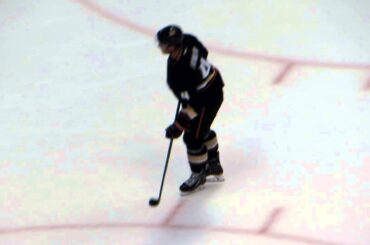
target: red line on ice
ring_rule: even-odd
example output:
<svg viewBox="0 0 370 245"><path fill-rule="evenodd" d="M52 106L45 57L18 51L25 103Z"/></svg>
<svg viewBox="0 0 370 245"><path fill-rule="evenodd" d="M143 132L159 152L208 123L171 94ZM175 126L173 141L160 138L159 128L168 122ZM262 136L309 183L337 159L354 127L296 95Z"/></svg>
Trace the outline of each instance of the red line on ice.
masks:
<svg viewBox="0 0 370 245"><path fill-rule="evenodd" d="M138 24L129 20L128 19L110 12L93 1L85 0L71 0L77 2L82 6L87 9L93 12L94 12L105 19L129 29L133 30L136 32L144 34L148 36L152 36L154 35L154 31L144 26Z"/></svg>
<svg viewBox="0 0 370 245"><path fill-rule="evenodd" d="M277 85L278 84L282 83L284 79L293 67L295 65L291 63L287 64L286 64L281 71L276 77L273 81L273 84Z"/></svg>
<svg viewBox="0 0 370 245"><path fill-rule="evenodd" d="M281 207L277 208L275 208L270 214L268 217L268 218L261 228L260 228L258 232L262 234L265 233L267 233L274 223L276 223L276 222L278 218L281 214L283 210L283 208Z"/></svg>
<svg viewBox="0 0 370 245"><path fill-rule="evenodd" d="M364 90L370 90L370 75L364 87Z"/></svg>
<svg viewBox="0 0 370 245"><path fill-rule="evenodd" d="M283 240L315 245L347 245L341 243L326 241L302 236L268 232L262 234L257 230L228 227L216 227L201 225L183 225L179 224L167 225L160 224L140 223L99 223L95 224L66 224L56 225L34 226L14 228L6 228L0 229L0 236L5 235L13 234L32 233L55 232L70 230L86 230L109 229L162 229L187 230L194 231L192 230L200 231L231 234L246 235L261 237L266 237L279 240Z"/></svg>
<svg viewBox="0 0 370 245"><path fill-rule="evenodd" d="M183 202L179 202L171 211L166 217L162 223L162 225L166 226L169 225L179 211L184 204Z"/></svg>

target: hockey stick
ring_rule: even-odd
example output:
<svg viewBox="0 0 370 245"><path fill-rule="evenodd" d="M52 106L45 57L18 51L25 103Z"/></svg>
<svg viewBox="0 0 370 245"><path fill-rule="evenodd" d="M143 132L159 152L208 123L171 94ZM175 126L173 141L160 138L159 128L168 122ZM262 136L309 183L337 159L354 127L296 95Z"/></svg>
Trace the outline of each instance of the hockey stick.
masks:
<svg viewBox="0 0 370 245"><path fill-rule="evenodd" d="M160 202L163 188L165 177L167 170L168 165L171 151L173 142L173 138L171 138L170 141L169 145L166 159L165 166L161 183L159 194L158 198L150 198L149 203L149 205L153 207L158 205ZM175 117L175 121L179 112L181 102L179 100L177 107Z"/></svg>

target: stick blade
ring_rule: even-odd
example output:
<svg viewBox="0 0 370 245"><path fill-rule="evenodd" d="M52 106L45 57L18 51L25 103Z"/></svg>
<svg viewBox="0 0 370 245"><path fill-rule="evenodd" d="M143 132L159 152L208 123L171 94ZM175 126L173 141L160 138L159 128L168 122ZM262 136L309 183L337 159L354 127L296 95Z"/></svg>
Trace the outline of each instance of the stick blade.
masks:
<svg viewBox="0 0 370 245"><path fill-rule="evenodd" d="M155 198L151 198L149 201L149 205L152 207L155 207L159 205L160 200Z"/></svg>

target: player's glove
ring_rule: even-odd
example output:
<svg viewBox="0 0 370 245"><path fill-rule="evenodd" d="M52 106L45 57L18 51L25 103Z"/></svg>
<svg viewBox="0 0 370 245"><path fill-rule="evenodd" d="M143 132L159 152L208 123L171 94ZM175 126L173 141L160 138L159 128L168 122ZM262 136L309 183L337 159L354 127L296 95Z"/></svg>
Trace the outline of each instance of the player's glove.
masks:
<svg viewBox="0 0 370 245"><path fill-rule="evenodd" d="M166 128L166 135L165 133L166 138L172 139L170 138L176 138L180 137L183 131L184 130L180 128L175 124L177 123L174 123L172 124Z"/></svg>
<svg viewBox="0 0 370 245"><path fill-rule="evenodd" d="M197 114L196 113L192 107L188 106L182 109L177 117L175 122L168 127L167 126L166 133L166 138L176 138L180 137L183 131L188 129L190 127L191 121L191 120L195 118Z"/></svg>

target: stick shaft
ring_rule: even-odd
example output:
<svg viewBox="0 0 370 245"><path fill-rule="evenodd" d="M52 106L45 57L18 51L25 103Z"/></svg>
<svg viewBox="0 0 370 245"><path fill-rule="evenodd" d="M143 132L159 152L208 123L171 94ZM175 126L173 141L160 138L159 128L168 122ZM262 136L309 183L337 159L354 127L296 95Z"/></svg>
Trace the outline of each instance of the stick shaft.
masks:
<svg viewBox="0 0 370 245"><path fill-rule="evenodd" d="M164 184L166 174L170 157L170 155L172 148L173 142L173 138L171 138L170 141L167 153L165 165L163 174L160 189L159 194L158 201L160 201L162 194L162 192ZM181 102L179 100L177 107L175 115L175 117L174 121L175 121L179 112L180 108L180 106Z"/></svg>

